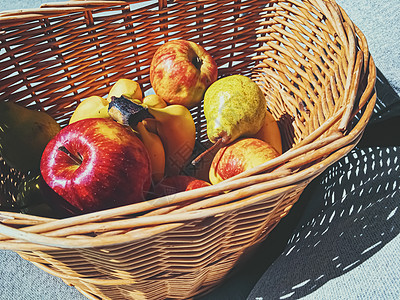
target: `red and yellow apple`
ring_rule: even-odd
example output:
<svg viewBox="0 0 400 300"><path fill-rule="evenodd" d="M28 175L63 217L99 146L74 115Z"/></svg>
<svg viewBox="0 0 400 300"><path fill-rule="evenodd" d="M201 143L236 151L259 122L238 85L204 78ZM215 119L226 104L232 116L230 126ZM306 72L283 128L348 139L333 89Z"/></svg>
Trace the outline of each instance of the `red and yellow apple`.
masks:
<svg viewBox="0 0 400 300"><path fill-rule="evenodd" d="M178 40L172 40L167 42L158 48L152 59L150 67L150 82L156 94L169 104L180 104L190 108L200 103L203 97L205 90L217 79L218 71L217 66L212 56L200 45L190 41L180 39Z"/></svg>
<svg viewBox="0 0 400 300"><path fill-rule="evenodd" d="M85 213L143 201L151 185L151 165L149 155L144 145L131 128L125 127L110 119L97 118L79 120L63 128L47 145L43 153L41 161L41 173L47 185L80 213Z"/></svg>
<svg viewBox="0 0 400 300"><path fill-rule="evenodd" d="M198 179L194 177L186 175L175 175L171 176L165 177L155 186L154 191L155 196L159 197L173 194L184 191L187 191L211 185L211 184L203 180Z"/></svg>
<svg viewBox="0 0 400 300"><path fill-rule="evenodd" d="M219 149L214 157L210 167L209 178L211 184L215 184L232 177L254 167L264 163L280 155L270 144L255 138L241 138Z"/></svg>

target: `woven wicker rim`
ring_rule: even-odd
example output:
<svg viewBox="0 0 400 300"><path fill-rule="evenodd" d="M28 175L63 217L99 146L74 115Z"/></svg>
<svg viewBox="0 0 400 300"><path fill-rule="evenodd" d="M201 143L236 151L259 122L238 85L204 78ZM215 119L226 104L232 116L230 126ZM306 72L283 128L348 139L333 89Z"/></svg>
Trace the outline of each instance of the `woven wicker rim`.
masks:
<svg viewBox="0 0 400 300"><path fill-rule="evenodd" d="M357 143L372 113L375 101L374 87L375 81L375 69L373 61L369 55L365 37L342 10L332 1L315 0L315 5L334 22L336 32L346 44L348 65L344 99L350 99L347 104L339 107L331 117L327 119L307 137L279 157L214 186L207 187L145 202L70 218L59 220L1 212L0 217L4 225L0 225L0 248L20 250L66 248L86 248L115 245L156 235L180 226L188 221L221 215L259 201L266 201L282 192L294 189L299 182L310 181L340 157L349 152ZM4 12L0 14L0 24L24 22L30 19L61 15L67 12L89 10L95 7L114 5L130 5L129 1L70 1L59 3L41 5L41 9ZM254 80L262 86L262 81L267 73L265 62L255 67L263 71L253 73ZM367 84L360 99L356 103L358 87L363 72L369 74ZM362 109L365 109L357 124L348 132L348 126ZM84 234L94 231L99 232L104 231L114 232L110 235L86 236ZM194 203L178 209L172 206L190 200L199 200ZM138 218L129 218L130 214L146 211L150 212ZM327 136L323 136L326 131L339 121L339 126ZM211 196L228 190L232 192L216 196ZM159 1L160 7L164 7L167 1ZM364 47L361 51L355 51L360 45ZM13 228L21 225L27 225L22 228ZM356 34L361 42L356 42ZM311 165L307 168L301 168L306 165ZM127 218L114 220L126 216ZM285 97L284 92L280 97ZM328 155L335 152L334 156ZM124 232L129 229L129 233Z"/></svg>

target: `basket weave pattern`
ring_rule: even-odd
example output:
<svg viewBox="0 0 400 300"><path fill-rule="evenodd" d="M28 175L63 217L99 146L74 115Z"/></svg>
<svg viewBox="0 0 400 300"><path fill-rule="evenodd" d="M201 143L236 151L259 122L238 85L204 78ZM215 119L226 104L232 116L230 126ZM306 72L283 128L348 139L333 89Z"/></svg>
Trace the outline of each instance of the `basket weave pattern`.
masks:
<svg viewBox="0 0 400 300"><path fill-rule="evenodd" d="M0 249L12 249L40 268L63 279L90 299L187 299L206 291L221 282L244 254L266 238L268 234L289 211L309 182L346 154L357 144L372 113L375 102L375 67L364 36L343 11L333 0L319 0L163 1L155 1L74 1L46 4L39 9L0 13L0 101L12 101L31 108L48 111L64 127L79 101L93 95L105 96L116 79L123 77L137 80L146 92L150 89L149 67L153 53L165 41L178 38L189 39L203 45L214 57L219 67L219 77L239 73L251 77L263 90L268 108L278 122L282 135L284 153L275 159L216 185L156 199L146 202L65 219L58 220L0 211ZM23 176L0 161L1 171L0 192L11 197L17 183ZM200 106L191 110L197 127L198 147L208 147L204 115Z"/></svg>

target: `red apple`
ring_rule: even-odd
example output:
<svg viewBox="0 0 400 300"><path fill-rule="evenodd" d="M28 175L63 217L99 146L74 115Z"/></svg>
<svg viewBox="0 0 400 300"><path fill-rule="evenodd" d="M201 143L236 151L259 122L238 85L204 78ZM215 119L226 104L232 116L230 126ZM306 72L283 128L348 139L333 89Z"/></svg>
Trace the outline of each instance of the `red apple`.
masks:
<svg viewBox="0 0 400 300"><path fill-rule="evenodd" d="M191 176L183 175L175 175L173 176L165 177L155 186L154 190L154 194L158 197L174 194L179 192L191 190L207 186L211 184L203 180L198 179Z"/></svg>
<svg viewBox="0 0 400 300"><path fill-rule="evenodd" d="M202 46L190 41L184 40L172 40L167 42L158 48L153 57L150 68L150 78L151 84L156 94L169 104L180 104L190 108L200 103L203 97L205 91L217 78L218 73L217 66L213 58Z"/></svg>
<svg viewBox="0 0 400 300"><path fill-rule="evenodd" d="M151 167L149 155L144 145L132 130L110 119L98 118L80 120L65 127L49 142L43 153L41 161L41 171L43 178L47 185L80 213L85 213L143 201L151 185Z"/></svg>
<svg viewBox="0 0 400 300"><path fill-rule="evenodd" d="M215 184L238 174L268 161L278 156L278 152L268 143L256 138L241 138L219 149L212 161L209 173L210 183Z"/></svg>

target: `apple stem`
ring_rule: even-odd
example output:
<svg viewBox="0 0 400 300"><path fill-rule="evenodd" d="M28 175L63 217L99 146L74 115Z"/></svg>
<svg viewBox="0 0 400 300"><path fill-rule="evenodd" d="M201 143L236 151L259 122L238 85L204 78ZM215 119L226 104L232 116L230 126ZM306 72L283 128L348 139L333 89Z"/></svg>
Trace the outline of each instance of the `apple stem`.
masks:
<svg viewBox="0 0 400 300"><path fill-rule="evenodd" d="M60 146L58 149L58 150L63 152L69 156L76 164L81 165L83 161L83 160L82 156L78 153L78 157L74 155L64 146Z"/></svg>
<svg viewBox="0 0 400 300"><path fill-rule="evenodd" d="M200 154L194 159L193 159L191 163L195 166L196 165L207 155L214 150L219 147L223 146L224 139L222 138L218 138L215 143L209 148L204 151Z"/></svg>

